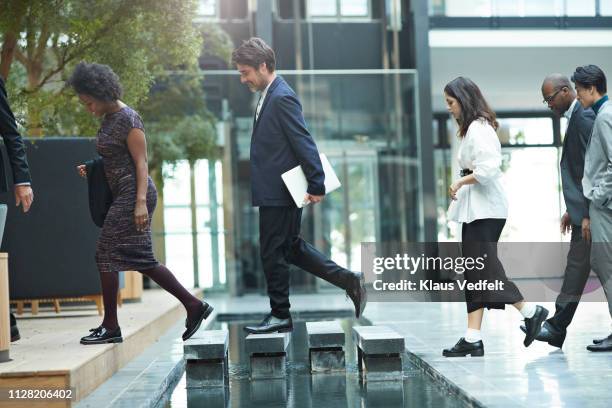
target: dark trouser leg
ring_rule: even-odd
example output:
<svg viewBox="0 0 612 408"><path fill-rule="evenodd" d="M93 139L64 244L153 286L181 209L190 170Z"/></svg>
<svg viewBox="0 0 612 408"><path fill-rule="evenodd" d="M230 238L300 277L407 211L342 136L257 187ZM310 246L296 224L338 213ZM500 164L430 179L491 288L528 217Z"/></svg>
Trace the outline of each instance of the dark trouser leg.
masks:
<svg viewBox="0 0 612 408"><path fill-rule="evenodd" d="M572 320L576 310L588 278L591 269L590 264L590 243L583 240L582 235L581 226L572 226L572 232L570 245L570 249L567 256L567 262L565 270L563 283L561 291L556 300L556 310L554 316L547 320L551 327L560 333L564 333Z"/></svg>
<svg viewBox="0 0 612 408"><path fill-rule="evenodd" d="M259 207L260 255L265 275L272 314L278 318L284 319L290 317L289 286L290 281L289 264L286 259L289 250L291 237L299 232L301 217L301 209L289 207Z"/></svg>
<svg viewBox="0 0 612 408"><path fill-rule="evenodd" d="M10 326L12 327L17 325L16 319L13 313L10 313Z"/></svg>
<svg viewBox="0 0 612 408"><path fill-rule="evenodd" d="M181 284L167 267L161 264L156 267L147 270L139 271L143 274L149 277L165 290L174 296L183 304L187 311L189 319L193 313L200 311L200 305L201 301L194 296Z"/></svg>
<svg viewBox="0 0 612 408"><path fill-rule="evenodd" d="M119 285L118 272L105 272L100 273L104 308L104 318L102 324L108 331L113 331L119 327L117 315L117 298Z"/></svg>
<svg viewBox="0 0 612 408"><path fill-rule="evenodd" d="M292 239L291 248L289 258L289 262L310 273L336 286L346 290L355 278L354 273L340 266L328 258L307 242L297 236Z"/></svg>
<svg viewBox="0 0 612 408"><path fill-rule="evenodd" d="M497 256L497 244L505 223L505 219L481 219L468 223L464 223L462 227L462 251L463 257L478 258L488 254L484 262L485 267L482 271L476 270L469 270L465 272L465 279L469 282L474 283L484 279L490 282L498 280L504 283L504 290L500 292L478 291L465 290L468 314L484 307L491 309L503 309L506 304L514 304L524 299L515 284L507 279L503 266Z"/></svg>

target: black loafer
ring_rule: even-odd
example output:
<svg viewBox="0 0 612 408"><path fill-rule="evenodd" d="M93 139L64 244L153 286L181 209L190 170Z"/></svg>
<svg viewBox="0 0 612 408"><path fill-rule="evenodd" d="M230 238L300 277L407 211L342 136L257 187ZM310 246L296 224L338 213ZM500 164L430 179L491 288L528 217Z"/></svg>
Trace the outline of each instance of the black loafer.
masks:
<svg viewBox="0 0 612 408"><path fill-rule="evenodd" d="M526 336L524 340L524 346L527 347L532 344L536 337L539 333L541 329L542 324L546 319L548 315L548 310L540 305L536 305L536 311L533 317L524 319L525 323L526 331Z"/></svg>
<svg viewBox="0 0 612 408"><path fill-rule="evenodd" d="M291 332L293 328L292 319L291 317L284 319L278 318L269 313L258 326L247 326L243 329L247 332L253 334L277 333Z"/></svg>
<svg viewBox="0 0 612 408"><path fill-rule="evenodd" d="M197 331L200 327L202 322L211 314L214 308L205 302L201 302L199 314L191 320L186 319L186 329L182 336L183 341L184 341L192 337Z"/></svg>
<svg viewBox="0 0 612 408"><path fill-rule="evenodd" d="M464 357L470 355L476 357L484 356L484 346L482 340L475 342L471 343L466 341L463 336L452 348L443 350L443 356L448 357Z"/></svg>
<svg viewBox="0 0 612 408"><path fill-rule="evenodd" d="M14 342L20 340L20 334L17 326L15 325L14 325L10 327L11 336L10 338L10 342Z"/></svg>
<svg viewBox="0 0 612 408"><path fill-rule="evenodd" d="M586 348L590 351L595 352L608 352L612 351L612 335L608 337L607 337L597 344L588 345Z"/></svg>
<svg viewBox="0 0 612 408"><path fill-rule="evenodd" d="M80 343L85 345L96 344L119 343L123 342L121 331L119 327L112 331L108 331L104 326L100 326L94 329L90 329L91 334L87 336L81 338Z"/></svg>
<svg viewBox="0 0 612 408"><path fill-rule="evenodd" d="M566 333L558 333L545 321L541 328L540 333L536 336L536 340L548 343L550 345L555 347L562 348L562 346L566 337ZM525 325L521 325L520 328L523 333L527 332Z"/></svg>
<svg viewBox="0 0 612 408"><path fill-rule="evenodd" d="M346 294L352 301L354 305L355 309L355 315L357 319L362 315L366 305L367 301L367 294L365 286L365 278L363 273L355 273L353 281L350 287L346 290Z"/></svg>
<svg viewBox="0 0 612 408"><path fill-rule="evenodd" d="M593 339L593 344L599 344L609 339L612 339L612 334L611 334L607 337L606 337L599 339Z"/></svg>

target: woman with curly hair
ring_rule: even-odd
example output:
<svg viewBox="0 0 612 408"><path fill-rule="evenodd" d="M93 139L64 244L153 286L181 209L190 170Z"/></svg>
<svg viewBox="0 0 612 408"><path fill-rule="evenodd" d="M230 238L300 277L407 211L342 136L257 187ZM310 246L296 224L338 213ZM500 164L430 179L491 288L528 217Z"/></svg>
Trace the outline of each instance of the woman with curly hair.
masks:
<svg viewBox="0 0 612 408"><path fill-rule="evenodd" d="M122 343L122 336L117 317L118 271L136 270L149 277L161 287L176 297L184 306L187 312L186 329L182 336L185 341L196 332L205 318L209 316L213 308L205 302L200 301L181 285L170 271L156 260L152 249L151 228L151 218L157 202L157 190L148 173L146 140L142 120L136 111L121 101L122 88L118 77L108 65L81 62L77 65L68 82L77 94L81 102L90 113L102 119L96 138L96 148L102 159L105 173L113 198L112 203L105 219L96 249L96 261L100 274L104 304L104 318L102 324L80 340L82 344ZM78 165L77 170L82 177L87 177L85 165Z"/></svg>
<svg viewBox="0 0 612 408"><path fill-rule="evenodd" d="M480 330L485 309L504 309L506 304L511 304L524 316L526 336L523 343L526 348L532 343L540 331L542 322L546 319L548 311L541 306L526 302L516 285L507 279L503 266L497 257L497 243L506 222L508 206L505 192L501 184L501 166L502 162L501 145L496 133L498 126L495 113L489 106L477 85L468 78L458 77L446 85L444 93L448 111L455 119L459 127L458 135L460 139L458 151L458 162L462 169L459 179L450 186L449 191L451 202L448 213L448 219L461 224L462 256L469 259L484 259L482 270L474 269L465 271L465 278L468 283L476 283L481 280L492 282L498 281L503 283L501 291L475 290L465 289L468 317L466 334L452 347L442 351L445 357L484 356L484 348Z"/></svg>

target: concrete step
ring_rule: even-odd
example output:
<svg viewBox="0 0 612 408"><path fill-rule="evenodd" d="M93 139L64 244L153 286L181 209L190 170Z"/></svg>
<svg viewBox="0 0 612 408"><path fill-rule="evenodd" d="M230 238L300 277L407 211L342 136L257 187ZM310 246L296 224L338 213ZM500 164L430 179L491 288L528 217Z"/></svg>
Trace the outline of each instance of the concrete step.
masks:
<svg viewBox="0 0 612 408"><path fill-rule="evenodd" d="M306 325L308 336L309 351L311 372L315 373L324 372L336 372L345 370L345 353L344 349L345 339L345 334L339 322L335 321L326 321L322 322L307 322Z"/></svg>
<svg viewBox="0 0 612 408"><path fill-rule="evenodd" d="M183 346L186 363L187 388L214 387L221 387L229 385L229 364L228 355L229 333L227 330L210 330L206 331L200 331L193 337L184 342Z"/></svg>
<svg viewBox="0 0 612 408"><path fill-rule="evenodd" d="M364 378L370 381L385 380L401 380L403 376L402 359L405 345L403 337L392 329L386 326L357 326L353 328L353 337L357 346L358 362L358 368Z"/></svg>
<svg viewBox="0 0 612 408"><path fill-rule="evenodd" d="M250 357L250 369L251 379L265 379L284 378L286 374L286 357L291 335L290 333L270 333L268 334L249 334L245 340L246 350Z"/></svg>

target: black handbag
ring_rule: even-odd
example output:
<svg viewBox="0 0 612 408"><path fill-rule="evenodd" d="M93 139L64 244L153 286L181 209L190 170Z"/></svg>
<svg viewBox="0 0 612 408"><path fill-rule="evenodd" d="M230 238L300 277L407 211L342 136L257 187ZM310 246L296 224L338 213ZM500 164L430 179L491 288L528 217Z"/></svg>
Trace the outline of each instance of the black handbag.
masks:
<svg viewBox="0 0 612 408"><path fill-rule="evenodd" d="M88 184L88 192L90 213L93 221L98 227L102 227L105 219L113 200L112 193L104 172L104 165L101 157L85 162Z"/></svg>

